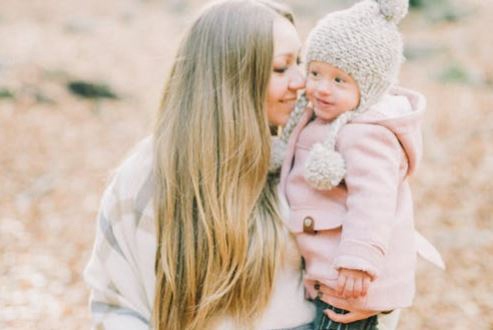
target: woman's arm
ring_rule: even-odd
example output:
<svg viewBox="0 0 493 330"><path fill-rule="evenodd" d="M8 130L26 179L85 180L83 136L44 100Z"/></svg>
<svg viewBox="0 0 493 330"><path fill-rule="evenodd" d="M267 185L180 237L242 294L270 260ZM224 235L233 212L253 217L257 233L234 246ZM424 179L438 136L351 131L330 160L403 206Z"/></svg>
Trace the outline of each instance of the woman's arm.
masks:
<svg viewBox="0 0 493 330"><path fill-rule="evenodd" d="M369 318L370 317L380 313L381 312L372 311L350 310L349 313L345 314L339 314L329 309L327 309L324 313L332 320L336 322L343 323L349 323Z"/></svg>
<svg viewBox="0 0 493 330"><path fill-rule="evenodd" d="M350 312L346 314L340 314L336 313L329 309L325 310L325 313L331 320L342 323L349 323L361 320L366 319L374 315L381 313L381 311L355 309L348 305L346 299L337 293L337 291L321 283L317 286L317 290L320 298L324 297L323 298L325 302L329 303L334 306L344 306L343 308Z"/></svg>
<svg viewBox="0 0 493 330"><path fill-rule="evenodd" d="M124 202L118 198L114 188L116 179L113 181L104 193L98 217L95 241L92 254L84 272L84 278L91 290L90 307L93 320L93 327L99 329L149 329L150 307L147 301L144 286L140 278L135 256L135 251L131 248L136 246L128 239L135 236L128 233L133 230L131 207L122 207L129 204L128 199Z"/></svg>

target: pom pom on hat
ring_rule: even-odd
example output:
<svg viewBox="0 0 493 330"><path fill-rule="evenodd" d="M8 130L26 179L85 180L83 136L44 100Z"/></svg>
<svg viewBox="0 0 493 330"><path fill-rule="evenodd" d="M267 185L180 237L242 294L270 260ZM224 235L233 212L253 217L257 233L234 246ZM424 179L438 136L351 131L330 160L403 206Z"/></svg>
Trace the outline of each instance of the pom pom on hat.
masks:
<svg viewBox="0 0 493 330"><path fill-rule="evenodd" d="M382 15L384 15L387 20L396 24L397 24L407 15L408 11L409 4L409 0L374 0L379 4Z"/></svg>
<svg viewBox="0 0 493 330"><path fill-rule="evenodd" d="M365 111L377 101L397 80L400 67L403 57L403 44L397 25L407 14L409 5L407 0L363 0L348 9L330 13L318 22L315 28L309 33L306 54L306 62L318 61L331 64L352 76L358 85L360 92L360 101L357 108L340 115L329 124L326 140L313 146L305 163L304 176L308 183L316 189L323 190L331 189L340 184L346 173L346 168L343 156L336 151L336 138L339 130L355 116Z"/></svg>
<svg viewBox="0 0 493 330"><path fill-rule="evenodd" d="M306 62L318 61L330 64L348 73L358 84L360 91L360 104L356 111L363 112L373 105L393 84L397 83L400 67L403 60L403 42L396 23L400 21L408 12L408 0L363 0L346 9L330 13L320 20L308 35L306 51Z"/></svg>
<svg viewBox="0 0 493 330"><path fill-rule="evenodd" d="M320 143L316 143L313 147L305 164L304 172L304 176L310 185L319 190L328 190L339 185L345 175L346 171L345 162L341 154Z"/></svg>

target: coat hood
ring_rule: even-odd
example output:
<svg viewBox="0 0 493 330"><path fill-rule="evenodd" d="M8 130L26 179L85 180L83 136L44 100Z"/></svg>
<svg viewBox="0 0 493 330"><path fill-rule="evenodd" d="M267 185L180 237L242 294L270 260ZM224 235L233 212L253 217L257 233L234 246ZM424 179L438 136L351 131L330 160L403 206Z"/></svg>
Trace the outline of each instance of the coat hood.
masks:
<svg viewBox="0 0 493 330"><path fill-rule="evenodd" d="M378 103L374 105L365 112L353 118L349 123L361 123L381 125L389 129L395 134L403 148L407 156L409 164L408 175L412 174L418 166L422 156L422 137L421 126L426 106L426 101L423 95L414 91L398 87L394 87L386 94L382 98Z"/></svg>

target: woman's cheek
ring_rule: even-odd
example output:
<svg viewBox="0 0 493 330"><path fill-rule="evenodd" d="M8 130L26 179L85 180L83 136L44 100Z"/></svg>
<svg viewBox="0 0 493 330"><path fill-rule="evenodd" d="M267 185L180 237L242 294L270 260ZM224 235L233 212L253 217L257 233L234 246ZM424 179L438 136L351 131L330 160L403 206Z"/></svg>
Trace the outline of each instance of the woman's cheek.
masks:
<svg viewBox="0 0 493 330"><path fill-rule="evenodd" d="M267 114L267 118L270 126L278 126L280 125L279 114L277 107L271 102L270 101L267 105L267 110L266 108Z"/></svg>
<svg viewBox="0 0 493 330"><path fill-rule="evenodd" d="M270 80L268 92L268 99L272 102L279 101L286 92L287 90L287 84L284 77L280 77L276 75L272 75Z"/></svg>
<svg viewBox="0 0 493 330"><path fill-rule="evenodd" d="M288 121L292 112L294 109L296 102L296 100L285 103L279 103L277 114L277 125L280 126L284 126Z"/></svg>
<svg viewBox="0 0 493 330"><path fill-rule="evenodd" d="M279 102L279 97L278 82L275 76L272 76L268 87L266 105L266 109L268 120L270 125L276 125L277 120L276 115Z"/></svg>

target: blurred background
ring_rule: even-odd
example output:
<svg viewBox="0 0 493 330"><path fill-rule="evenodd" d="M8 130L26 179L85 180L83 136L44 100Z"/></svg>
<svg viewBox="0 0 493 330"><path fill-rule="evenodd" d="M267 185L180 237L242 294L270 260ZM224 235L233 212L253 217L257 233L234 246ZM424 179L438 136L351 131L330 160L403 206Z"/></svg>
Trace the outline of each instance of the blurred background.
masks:
<svg viewBox="0 0 493 330"><path fill-rule="evenodd" d="M165 75L170 66L180 35L204 2L196 0L28 0L0 0L0 329L85 329L89 327L88 292L81 278L81 272L89 256L95 229L95 218L101 195L112 169L123 159L134 144L149 133L153 115L159 103ZM413 0L410 14L401 25L406 44L406 61L401 76L401 84L425 93L429 105L424 128L425 153L422 165L412 182L416 205L416 222L418 229L438 247L448 265L444 273L423 261L419 262L417 295L414 306L403 313L399 329L493 329L493 155L492 151L493 125L493 2L484 0ZM331 10L347 7L356 1L287 0L295 12L302 39L320 16Z"/></svg>

